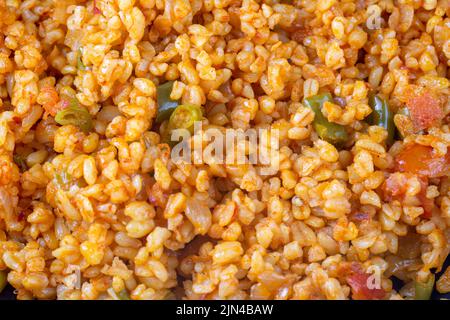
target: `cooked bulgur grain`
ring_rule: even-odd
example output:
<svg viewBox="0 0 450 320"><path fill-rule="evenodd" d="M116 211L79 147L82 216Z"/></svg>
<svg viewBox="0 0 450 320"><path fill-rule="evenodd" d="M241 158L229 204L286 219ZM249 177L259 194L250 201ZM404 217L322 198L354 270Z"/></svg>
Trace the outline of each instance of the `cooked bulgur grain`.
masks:
<svg viewBox="0 0 450 320"><path fill-rule="evenodd" d="M441 269L449 253L450 229L450 2L446 0L423 1L239 0L116 0L0 0L0 292L8 281L16 289L17 299L373 299L428 298L435 281L432 272ZM185 108L178 121L202 120L204 126L222 129L275 128L281 131L279 169L265 176L257 165L226 165L208 161L192 164L172 160L166 134L174 129L174 114L180 104ZM436 283L437 291L449 292L449 268ZM374 289L366 286L375 267L382 286ZM392 288L392 275L406 284L399 292ZM205 141L201 131L192 137L193 143Z"/></svg>

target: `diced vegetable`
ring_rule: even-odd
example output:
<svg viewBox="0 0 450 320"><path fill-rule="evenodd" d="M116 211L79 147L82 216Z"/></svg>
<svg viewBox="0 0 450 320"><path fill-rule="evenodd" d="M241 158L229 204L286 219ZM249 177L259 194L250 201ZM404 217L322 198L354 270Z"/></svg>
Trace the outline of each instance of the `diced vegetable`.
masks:
<svg viewBox="0 0 450 320"><path fill-rule="evenodd" d="M433 153L433 147L425 146L414 143L406 146L403 149L395 158L396 167L396 171L413 173L418 174L432 178L435 177L440 177L448 175L450 170L450 152L447 152L446 156L437 157Z"/></svg>
<svg viewBox="0 0 450 320"><path fill-rule="evenodd" d="M172 112L176 109L179 104L179 102L170 99L170 95L173 87L173 81L169 81L157 87L157 94L158 110L156 119L156 123L160 123L170 118Z"/></svg>
<svg viewBox="0 0 450 320"><path fill-rule="evenodd" d="M17 154L16 153L13 157L13 160L19 168L21 172L23 172L27 170L28 168L25 160L21 155Z"/></svg>
<svg viewBox="0 0 450 320"><path fill-rule="evenodd" d="M352 290L352 298L356 300L379 300L384 298L386 294L382 288L370 288L369 285L370 280L369 279L371 275L366 273L362 270L357 269L353 269L353 271L351 275L347 277L347 282Z"/></svg>
<svg viewBox="0 0 450 320"><path fill-rule="evenodd" d="M117 296L120 300L130 300L130 297L126 289L124 289L118 293Z"/></svg>
<svg viewBox="0 0 450 320"><path fill-rule="evenodd" d="M407 106L409 111L416 131L423 130L438 124L440 120L444 117L444 113L443 109L439 100L427 91L411 98L407 102Z"/></svg>
<svg viewBox="0 0 450 320"><path fill-rule="evenodd" d="M171 137L173 130L178 129L185 129L189 130L192 134L194 131L194 122L202 120L202 110L200 106L194 105L179 105L172 113L169 120L166 128L162 134L162 141L166 143L172 147L178 143L177 141L172 141Z"/></svg>
<svg viewBox="0 0 450 320"><path fill-rule="evenodd" d="M78 70L85 71L86 69L86 67L82 61L81 56L82 58L82 53L81 48L79 48L77 54L77 68Z"/></svg>
<svg viewBox="0 0 450 320"><path fill-rule="evenodd" d="M63 172L55 172L54 177L54 183L58 188L63 189L68 189L69 186L72 181L72 176L68 173L65 171L61 171Z"/></svg>
<svg viewBox="0 0 450 320"><path fill-rule="evenodd" d="M79 127L82 131L87 132L91 131L93 127L92 117L87 109L80 105L76 99L72 99L70 105L66 108L58 112L55 117L56 122L61 125L75 125Z"/></svg>
<svg viewBox="0 0 450 320"><path fill-rule="evenodd" d="M395 200L403 201L405 197L408 185L407 183L409 178L415 174L409 173L404 173L396 172L391 174L390 174L383 184L382 187L384 198L384 200L389 202ZM417 196L424 210L423 218L430 218L434 207L434 200L427 197L426 195L428 184L428 178L424 176L417 175L420 185L421 189Z"/></svg>
<svg viewBox="0 0 450 320"><path fill-rule="evenodd" d="M405 193L407 189L407 176L402 173L396 172L391 174L384 182L382 186L384 196L384 200L389 202L395 199L399 200L403 198Z"/></svg>
<svg viewBox="0 0 450 320"><path fill-rule="evenodd" d="M435 281L435 277L432 273L427 282L423 283L419 282L420 281L415 281L415 300L429 300L431 296L433 289Z"/></svg>
<svg viewBox="0 0 450 320"><path fill-rule="evenodd" d="M0 271L0 294L6 286L7 284L7 272L5 271Z"/></svg>
<svg viewBox="0 0 450 320"><path fill-rule="evenodd" d="M193 134L194 126L194 122L202 120L202 112L201 107L196 105L187 104L185 105L180 105L175 109L170 117L168 126L171 130L176 129L189 129Z"/></svg>
<svg viewBox="0 0 450 320"><path fill-rule="evenodd" d="M331 102L333 101L332 96L328 93L310 97L305 99L304 102L305 105L314 111L315 117L313 123L314 128L317 133L321 139L325 140L335 145L339 145L345 143L349 139L348 135L344 126L335 123L329 122L327 118L322 114L322 108L325 101Z"/></svg>
<svg viewBox="0 0 450 320"><path fill-rule="evenodd" d="M372 109L372 113L368 116L368 120L371 125L376 125L382 127L387 131L388 135L386 142L387 145L391 145L394 141L395 127L393 117L394 115L391 110L386 100L383 99L376 95L372 94L369 97L369 104Z"/></svg>
<svg viewBox="0 0 450 320"><path fill-rule="evenodd" d="M62 173L55 173L55 177L56 181L59 185L59 186L63 186L67 184L71 179L71 175L65 171L60 172Z"/></svg>

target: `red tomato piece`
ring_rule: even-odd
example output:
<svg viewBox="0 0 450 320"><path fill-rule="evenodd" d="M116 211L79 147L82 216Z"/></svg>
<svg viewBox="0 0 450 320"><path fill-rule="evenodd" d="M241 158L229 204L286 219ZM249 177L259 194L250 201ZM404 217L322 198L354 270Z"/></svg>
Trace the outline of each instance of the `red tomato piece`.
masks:
<svg viewBox="0 0 450 320"><path fill-rule="evenodd" d="M413 143L408 145L395 157L396 171L413 173L431 178L449 175L450 167L450 154L448 151L445 157L436 157L433 153L433 147L425 146Z"/></svg>
<svg viewBox="0 0 450 320"><path fill-rule="evenodd" d="M367 273L362 270L360 266L352 265L351 269L351 273L346 279L348 284L352 290L352 298L355 300L378 300L382 299L386 296L386 292L381 288L371 288L371 282L370 280L371 274Z"/></svg>
<svg viewBox="0 0 450 320"><path fill-rule="evenodd" d="M406 104L410 112L414 127L417 131L425 129L437 124L444 117L444 113L441 105L439 100L435 98L428 92L425 92L420 95L415 96L409 99Z"/></svg>
<svg viewBox="0 0 450 320"><path fill-rule="evenodd" d="M397 200L401 202L403 201L406 191L408 178L413 175L410 173L401 173L397 172L392 174L387 178L382 186L383 193L385 201ZM417 196L420 201L424 211L423 217L427 218L431 217L434 206L434 200L426 197L426 192L428 185L428 178L423 176L417 175L420 183L421 189Z"/></svg>
<svg viewBox="0 0 450 320"><path fill-rule="evenodd" d="M387 201L391 201L395 199L402 199L406 191L407 178L404 174L396 172L390 175L385 181L382 187L384 194L384 199Z"/></svg>

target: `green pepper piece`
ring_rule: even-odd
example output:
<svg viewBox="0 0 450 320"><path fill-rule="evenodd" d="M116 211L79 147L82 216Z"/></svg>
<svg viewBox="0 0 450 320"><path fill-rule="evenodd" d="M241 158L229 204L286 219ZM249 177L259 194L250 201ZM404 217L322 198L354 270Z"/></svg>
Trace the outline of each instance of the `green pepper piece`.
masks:
<svg viewBox="0 0 450 320"><path fill-rule="evenodd" d="M13 160L19 168L21 172L25 172L28 168L28 167L25 160L21 155L17 154L16 153L13 157Z"/></svg>
<svg viewBox="0 0 450 320"><path fill-rule="evenodd" d="M81 56L82 58L82 53L81 48L79 48L77 54L77 69L80 70L85 71L86 69L86 67L82 61Z"/></svg>
<svg viewBox="0 0 450 320"><path fill-rule="evenodd" d="M427 282L423 283L416 281L415 282L415 300L429 300L431 296L433 289L435 281L435 276L436 275L432 274L431 275Z"/></svg>
<svg viewBox="0 0 450 320"><path fill-rule="evenodd" d="M386 145L392 145L394 140L395 128L394 119L393 121L394 115L390 109L387 101L374 94L369 94L369 104L372 109L372 113L368 116L368 120L371 125L376 125L384 128L388 132L388 136L386 140Z"/></svg>
<svg viewBox="0 0 450 320"><path fill-rule="evenodd" d="M169 119L174 110L176 109L179 104L178 101L175 101L169 98L172 90L174 81L169 81L157 87L157 96L158 108L156 120L156 123L160 123L165 120Z"/></svg>
<svg viewBox="0 0 450 320"><path fill-rule="evenodd" d="M163 135L162 140L167 143L172 147L179 142L171 141L171 135L173 130L178 129L185 129L189 130L192 135L194 132L194 123L197 121L201 121L203 115L201 107L197 105L188 104L184 105L180 105L173 111L171 115L166 129Z"/></svg>
<svg viewBox="0 0 450 320"><path fill-rule="evenodd" d="M128 293L126 289L124 289L118 293L117 296L120 300L130 300L129 294Z"/></svg>
<svg viewBox="0 0 450 320"><path fill-rule="evenodd" d="M344 126L334 123L330 122L322 113L322 109L323 105L326 101L331 102L333 101L332 96L328 93L317 95L304 99L304 104L308 107L314 111L315 115L313 123L313 126L320 138L329 142L336 146L340 145L346 142L349 138Z"/></svg>
<svg viewBox="0 0 450 320"><path fill-rule="evenodd" d="M61 125L75 125L79 127L82 131L87 132L91 131L93 127L92 117L87 109L81 106L76 99L72 99L70 105L66 108L58 112L55 117L55 121Z"/></svg>
<svg viewBox="0 0 450 320"><path fill-rule="evenodd" d="M6 286L7 284L7 272L5 271L0 271L0 294Z"/></svg>
<svg viewBox="0 0 450 320"><path fill-rule="evenodd" d="M189 104L179 105L173 112L170 117L168 126L171 130L176 129L187 129L193 133L194 127L194 123L197 121L201 121L202 117L202 111L200 106Z"/></svg>
<svg viewBox="0 0 450 320"><path fill-rule="evenodd" d="M72 176L68 173L66 171L62 171L61 173L56 172L54 176L56 183L57 184L59 188L65 189L66 187L72 179Z"/></svg>

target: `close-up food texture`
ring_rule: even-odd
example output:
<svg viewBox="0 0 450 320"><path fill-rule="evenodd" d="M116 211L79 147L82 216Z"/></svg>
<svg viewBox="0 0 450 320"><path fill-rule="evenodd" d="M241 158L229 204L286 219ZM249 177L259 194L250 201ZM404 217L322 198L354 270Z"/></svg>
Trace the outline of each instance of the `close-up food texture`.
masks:
<svg viewBox="0 0 450 320"><path fill-rule="evenodd" d="M450 270L446 264L450 239L450 0L0 0L0 292L9 286L16 299L107 300L196 299L278 299L282 300L339 299L430 299L432 292L450 292ZM278 130L276 170L267 175L259 163L218 163L205 156L202 162L173 161L171 133L181 128L193 133L183 142L207 144L206 129ZM244 143L232 146L246 153L271 146ZM202 130L193 130L194 123L201 123Z"/></svg>

